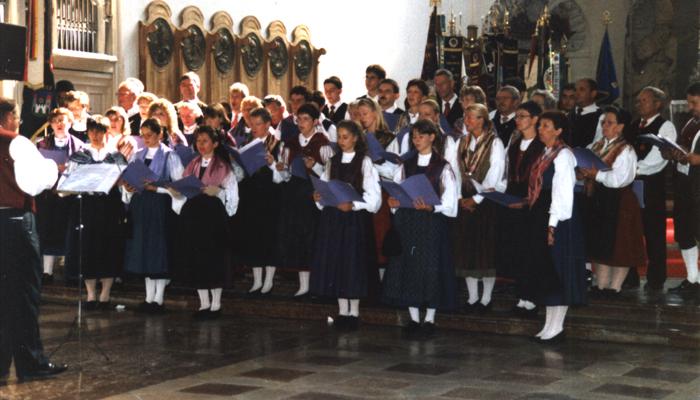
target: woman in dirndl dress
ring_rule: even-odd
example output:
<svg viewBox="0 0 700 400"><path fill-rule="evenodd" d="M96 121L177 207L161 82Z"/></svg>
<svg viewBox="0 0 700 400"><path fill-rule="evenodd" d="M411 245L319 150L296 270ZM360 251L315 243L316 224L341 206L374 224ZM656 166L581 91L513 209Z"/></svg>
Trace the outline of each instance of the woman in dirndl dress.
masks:
<svg viewBox="0 0 700 400"><path fill-rule="evenodd" d="M371 160L366 154L367 150L361 127L357 123L350 121L342 121L338 124L337 135L340 151L331 158L321 179L325 181L338 180L351 184L362 197L362 201L342 203L336 207L322 206L320 193L313 193L318 206L322 210L311 271L311 292L320 296L332 297L338 299L339 309L338 315L334 320L334 325L338 328L356 329L358 325L360 299L368 296L371 287L377 288L378 278L375 267L376 260L371 215L377 211L381 204L381 190L379 184L379 176Z"/></svg>
<svg viewBox="0 0 700 400"><path fill-rule="evenodd" d="M65 255L65 245L68 226L68 215L72 198L60 196L53 190L47 190L36 196L37 215L36 216L40 247L43 258L43 283L53 282L53 268L57 257ZM81 140L69 133L71 125L72 113L67 108L57 108L50 113L48 120L52 132L36 143L39 150L58 151L65 153L67 159L85 145ZM67 164L60 164L58 167L61 174L65 169Z"/></svg>
<svg viewBox="0 0 700 400"><path fill-rule="evenodd" d="M202 192L194 197L187 199L180 214L181 226L179 248L182 253L182 261L190 286L196 288L200 301L200 306L194 315L195 319L215 319L221 315L221 297L229 263L230 244L228 226L228 218L236 213L239 201L237 181L230 164L228 153L223 147L221 135L208 126L199 126L195 132L195 144L199 155L190 162L185 169L183 177L194 175L204 184ZM174 197L181 197L180 193L174 192Z"/></svg>
<svg viewBox="0 0 700 400"><path fill-rule="evenodd" d="M562 132L568 129L568 120L565 114L558 112L546 112L540 116L538 124L538 134L545 147L541 155L533 165L528 184L528 195L526 203L529 207L528 253L526 262L531 264L526 268L534 272L537 288L537 303L546 307L546 319L543 329L534 336L542 343L558 342L564 338L564 321L569 306L585 305L586 301L586 273L581 222L574 203L575 170L576 160L572 152L561 139Z"/></svg>
<svg viewBox="0 0 700 400"><path fill-rule="evenodd" d="M394 215L394 221L400 240L400 254L391 258L384 282L383 293L383 301L391 305L409 308L410 322L403 328L406 334L411 335L422 332L427 335L433 334L436 309L449 310L454 307L455 297L455 278L448 231L448 219L457 216L458 198L455 176L448 162L432 147L440 130L432 121L420 120L413 125L411 130L412 140L417 151L415 155L407 160L398 168L393 181L399 183L414 175L425 174L442 203L435 206L428 205L418 198L414 203L414 208L399 208L399 201L391 196L388 201ZM422 326L420 319L420 310L424 306L426 310Z"/></svg>
<svg viewBox="0 0 700 400"><path fill-rule="evenodd" d="M492 293L496 280L496 249L497 205L478 194L479 191L496 189L500 182L503 174L505 158L505 151L501 141L498 137L488 116L488 110L484 105L476 103L466 107L464 121L459 139L455 143L446 151L447 157L456 173L460 197L460 205L456 221L452 225L452 245L456 275L465 278L468 293L467 310L484 312L490 309ZM478 281L483 281L483 292L480 299L478 291Z"/></svg>
<svg viewBox="0 0 700 400"><path fill-rule="evenodd" d="M637 167L637 156L632 146L625 140L623 132L631 119L629 113L616 107L609 107L604 110L602 125L604 137L592 145L591 150L603 160L611 169L600 171L594 167L587 169L579 168L580 173L585 179L586 196L584 206L587 259L593 264L596 274L596 285L592 292L593 296L616 297L620 292L629 269L646 264L646 258L640 205L632 189Z"/></svg>
<svg viewBox="0 0 700 400"><path fill-rule="evenodd" d="M148 183L142 192L137 192L129 184L123 183L122 200L128 207L128 217L131 223L130 230L126 244L125 271L144 278L146 295L138 310L147 313L158 313L164 311L164 293L171 277L171 271L174 255L174 236L176 232L176 213L180 212L183 201L173 201L167 189ZM177 154L162 143L162 129L157 119L149 117L141 125L141 134L145 147L137 152L134 158L141 161L159 177L158 182L162 184L178 180L183 176L183 167Z"/></svg>

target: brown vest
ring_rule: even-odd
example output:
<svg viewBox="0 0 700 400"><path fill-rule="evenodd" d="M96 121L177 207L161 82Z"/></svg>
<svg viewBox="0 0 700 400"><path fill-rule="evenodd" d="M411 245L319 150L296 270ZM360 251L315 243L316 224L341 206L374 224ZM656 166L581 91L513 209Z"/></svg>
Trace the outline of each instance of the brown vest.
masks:
<svg viewBox="0 0 700 400"><path fill-rule="evenodd" d="M0 207L6 207L35 212L34 199L30 196L24 193L18 186L15 178L14 161L10 156L9 151L9 147L10 143L14 137L0 133Z"/></svg>

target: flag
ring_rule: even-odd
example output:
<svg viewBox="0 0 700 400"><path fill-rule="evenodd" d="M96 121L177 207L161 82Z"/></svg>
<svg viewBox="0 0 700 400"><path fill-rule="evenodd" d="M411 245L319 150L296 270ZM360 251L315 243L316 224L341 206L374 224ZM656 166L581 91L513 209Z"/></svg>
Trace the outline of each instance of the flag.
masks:
<svg viewBox="0 0 700 400"><path fill-rule="evenodd" d="M424 56L421 78L426 81L431 81L434 77L434 75L438 68L438 50L437 46L440 35L441 37L440 28L439 17L437 13L437 7L435 6L430 17L427 39Z"/></svg>
<svg viewBox="0 0 700 400"><path fill-rule="evenodd" d="M607 27L606 28L600 50L597 68L596 77L598 85L598 93L605 96L601 103L609 104L619 97L619 88L617 80L616 73Z"/></svg>

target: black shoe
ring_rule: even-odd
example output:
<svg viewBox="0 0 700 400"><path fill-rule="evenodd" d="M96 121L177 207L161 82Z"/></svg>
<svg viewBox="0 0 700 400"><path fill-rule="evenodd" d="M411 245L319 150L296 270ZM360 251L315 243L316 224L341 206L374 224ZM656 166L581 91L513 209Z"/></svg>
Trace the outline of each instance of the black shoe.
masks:
<svg viewBox="0 0 700 400"><path fill-rule="evenodd" d="M85 311L94 311L98 309L99 305L100 304L96 301L88 301L84 303L84 307Z"/></svg>
<svg viewBox="0 0 700 400"><path fill-rule="evenodd" d="M111 301L101 302L102 301L98 302L97 309L101 311L112 311L113 307L112 306Z"/></svg>
<svg viewBox="0 0 700 400"><path fill-rule="evenodd" d="M605 290L601 289L597 286L592 286L589 290L588 294L591 299L602 299L604 298Z"/></svg>
<svg viewBox="0 0 700 400"><path fill-rule="evenodd" d="M610 288L605 288L607 289L602 289L602 297L608 300L615 300L619 299L620 295L620 292Z"/></svg>
<svg viewBox="0 0 700 400"><path fill-rule="evenodd" d="M259 288L253 291L250 291L246 293L246 297L251 298L257 298L261 296L261 288Z"/></svg>
<svg viewBox="0 0 700 400"><path fill-rule="evenodd" d="M487 313L491 310L493 302L489 302L487 305L483 305L481 302L477 302L476 304L477 308L476 307L477 312L479 315L483 315Z"/></svg>
<svg viewBox="0 0 700 400"><path fill-rule="evenodd" d="M640 288L640 284L639 277L635 270L633 268L634 272L630 271L622 285L622 289L636 289Z"/></svg>
<svg viewBox="0 0 700 400"><path fill-rule="evenodd" d="M48 363L41 365L32 371L24 373L18 376L18 380L21 382L46 378L62 373L68 369L68 364L56 364L48 362Z"/></svg>
<svg viewBox="0 0 700 400"><path fill-rule="evenodd" d="M333 320L333 327L338 330L342 330L346 329L349 316L337 315Z"/></svg>
<svg viewBox="0 0 700 400"><path fill-rule="evenodd" d="M143 301L145 302L140 303L135 310L136 312L141 313L151 313L154 304L157 304L155 303L150 303Z"/></svg>
<svg viewBox="0 0 700 400"><path fill-rule="evenodd" d="M700 288L700 284L696 283L690 283L686 278L679 286L668 289L668 293L681 294L693 294L697 293L699 288Z"/></svg>
<svg viewBox="0 0 700 400"><path fill-rule="evenodd" d="M53 283L54 281L54 277L53 275L44 273L42 276L42 285L48 285Z"/></svg>
<svg viewBox="0 0 700 400"><path fill-rule="evenodd" d="M644 291L650 293L657 293L663 291L663 283L659 284L660 283L656 283L648 282L648 280L644 287Z"/></svg>
<svg viewBox="0 0 700 400"><path fill-rule="evenodd" d="M424 321L421 327L421 333L426 337L431 337L434 335L435 329L435 323Z"/></svg>
<svg viewBox="0 0 700 400"><path fill-rule="evenodd" d="M293 296L293 300L299 302L306 302L310 300L311 296L309 292L307 292L301 295L297 295Z"/></svg>
<svg viewBox="0 0 700 400"><path fill-rule="evenodd" d="M537 342L541 344L555 344L562 343L565 339L565 332L563 331L551 338L546 340L541 338L537 338Z"/></svg>
<svg viewBox="0 0 700 400"><path fill-rule="evenodd" d="M418 322L411 320L407 325L402 328L402 333L407 336L414 336L420 332L421 326Z"/></svg>
<svg viewBox="0 0 700 400"><path fill-rule="evenodd" d="M477 301L476 303L472 304L467 303L464 308L464 312L469 315L476 314L480 304L482 304L481 303Z"/></svg>
<svg viewBox="0 0 700 400"><path fill-rule="evenodd" d="M355 316L348 316L346 322L346 329L350 331L354 331L358 329L359 327L359 318Z"/></svg>
<svg viewBox="0 0 700 400"><path fill-rule="evenodd" d="M208 309L208 314L207 319L214 320L219 319L221 316L221 309L215 311L209 310Z"/></svg>
<svg viewBox="0 0 700 400"><path fill-rule="evenodd" d="M200 309L193 313L193 319L200 321L208 319L209 313L210 313L210 309L206 308L208 309Z"/></svg>
<svg viewBox="0 0 700 400"><path fill-rule="evenodd" d="M164 314L166 311L164 304L159 304L155 302L154 303L150 303L150 313L153 314Z"/></svg>

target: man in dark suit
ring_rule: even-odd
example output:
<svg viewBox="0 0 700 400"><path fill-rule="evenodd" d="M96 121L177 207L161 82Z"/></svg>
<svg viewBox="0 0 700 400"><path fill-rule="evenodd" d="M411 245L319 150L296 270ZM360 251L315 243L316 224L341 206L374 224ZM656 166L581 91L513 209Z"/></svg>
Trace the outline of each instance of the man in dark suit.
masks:
<svg viewBox="0 0 700 400"><path fill-rule="evenodd" d="M434 80L435 88L439 99L438 103L440 107L440 111L447 120L450 126L453 126L457 119L461 118L463 115L463 111L458 101L458 97L455 91L455 84L453 74L448 70L444 69L440 69L435 73Z"/></svg>
<svg viewBox="0 0 700 400"><path fill-rule="evenodd" d="M592 143L602 138L602 127L601 123L604 117L601 109L596 105L595 100L598 94L596 81L589 78L585 78L577 81L575 87L576 106L569 114L569 119L571 128L568 135L563 137L564 141L572 147L586 147Z"/></svg>
<svg viewBox="0 0 700 400"><path fill-rule="evenodd" d="M381 107L383 112L391 114L400 115L404 113L404 110L400 108L396 105L396 102L400 96L399 87L395 80L387 78L381 81L379 87L379 97L378 102Z"/></svg>
<svg viewBox="0 0 700 400"><path fill-rule="evenodd" d="M367 90L367 94L359 97L358 99L366 98L370 98L378 102L379 87L379 83L386 78L386 72L384 68L380 65L376 64L372 64L366 68L365 81L365 85Z"/></svg>
<svg viewBox="0 0 700 400"><path fill-rule="evenodd" d="M515 129L515 114L520 102L520 91L515 87L506 85L499 89L496 95L496 111L492 119L495 128L498 136L501 140L504 146L507 146L510 140L511 135Z"/></svg>
<svg viewBox="0 0 700 400"><path fill-rule="evenodd" d="M335 124L345 119L346 119L347 108L347 104L341 101L342 87L342 82L337 76L331 76L324 81L324 94L326 99L326 103L321 110L324 115Z"/></svg>
<svg viewBox="0 0 700 400"><path fill-rule="evenodd" d="M117 104L124 109L127 114L131 132L132 135L139 135L140 131L141 119L137 102L136 101L137 97L143 92L144 86L142 82L135 78L127 78L126 80L120 83L117 92Z"/></svg>

